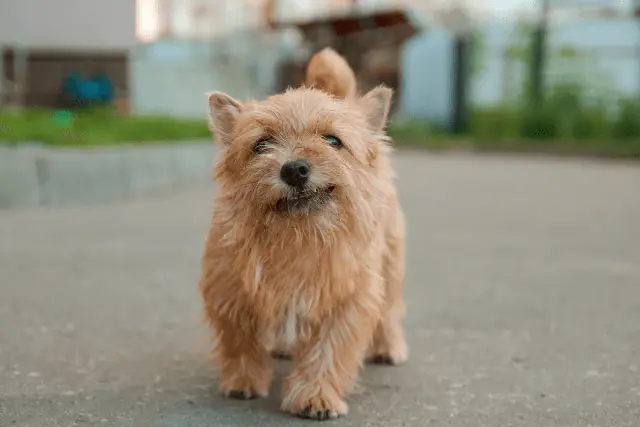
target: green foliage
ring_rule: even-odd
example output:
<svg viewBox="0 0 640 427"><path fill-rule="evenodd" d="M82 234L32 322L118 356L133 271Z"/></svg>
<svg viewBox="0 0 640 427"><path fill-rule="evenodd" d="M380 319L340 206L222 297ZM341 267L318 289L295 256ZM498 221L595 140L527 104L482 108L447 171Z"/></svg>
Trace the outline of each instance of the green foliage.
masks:
<svg viewBox="0 0 640 427"><path fill-rule="evenodd" d="M446 148L447 146L449 137L445 131L438 127L422 121L411 120L403 122L390 122L386 132L396 141L404 145L411 145L434 149Z"/></svg>
<svg viewBox="0 0 640 427"><path fill-rule="evenodd" d="M472 148L482 150L501 150L531 151L640 158L640 100L619 100L611 109L611 103L588 96L580 85L575 83L555 85L542 105L536 106L526 103L475 109L471 112L469 134L462 136L452 136L421 123L412 122L391 126L389 132L399 144L405 143L432 148Z"/></svg>
<svg viewBox="0 0 640 427"><path fill-rule="evenodd" d="M632 141L640 139L640 102L632 100L622 100L618 106L618 113L612 125L612 136L619 139L629 140Z"/></svg>
<svg viewBox="0 0 640 427"><path fill-rule="evenodd" d="M18 111L0 110L0 142L16 143L24 141L35 141L56 146L75 146L88 147L130 142L141 143L188 140L212 138L205 120L182 120L173 118L153 116L124 116L111 109L101 108L89 108L75 111L39 109L30 109Z"/></svg>
<svg viewBox="0 0 640 427"><path fill-rule="evenodd" d="M484 70L485 66L486 52L486 45L484 37L482 32L476 29L471 33L471 50L472 54L471 65L471 76L475 76L481 74Z"/></svg>
<svg viewBox="0 0 640 427"><path fill-rule="evenodd" d="M546 85L542 103L528 102L532 77L530 72L525 72L516 98L507 104L486 108L475 108L471 115L469 136L477 148L558 151L640 157L640 100L621 100L610 77L593 58L569 45L547 50L545 77ZM532 69L534 25L522 23L514 32L511 43L504 53L505 60L518 63L527 71Z"/></svg>
<svg viewBox="0 0 640 427"><path fill-rule="evenodd" d="M508 59L522 61L530 63L532 56L532 45L530 41L534 27L532 24L524 23L519 23L513 35L513 42L507 48L506 55Z"/></svg>
<svg viewBox="0 0 640 427"><path fill-rule="evenodd" d="M615 109L608 108L610 103L585 96L582 86L574 83L555 86L542 105L535 107L528 106L525 102L519 106L488 108L476 110L472 119L472 132L475 136L483 138L521 138L537 140L563 139L582 140L595 140L640 139L640 102L631 100L621 101ZM501 129L497 132L488 132L489 130Z"/></svg>
<svg viewBox="0 0 640 427"><path fill-rule="evenodd" d="M560 46L547 52L546 92L541 104L529 102L526 97L530 93L531 75L527 71L522 79L517 101L503 105L473 109L470 115L469 131L467 135L459 136L449 135L423 123L413 122L395 124L388 130L398 144L408 144L434 148L470 148L482 150L511 150L630 157L640 158L640 100L620 99L620 95L614 91L611 79L592 57L571 46ZM533 25L521 24L513 34L512 43L505 52L505 60L520 63L527 70L531 69L533 46L532 41ZM476 47L475 53L482 56L481 51Z"/></svg>

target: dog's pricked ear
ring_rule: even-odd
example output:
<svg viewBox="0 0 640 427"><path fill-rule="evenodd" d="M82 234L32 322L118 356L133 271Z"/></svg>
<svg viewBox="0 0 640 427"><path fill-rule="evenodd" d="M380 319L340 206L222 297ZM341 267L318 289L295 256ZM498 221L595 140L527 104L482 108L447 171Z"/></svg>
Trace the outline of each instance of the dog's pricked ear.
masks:
<svg viewBox="0 0 640 427"><path fill-rule="evenodd" d="M225 93L216 91L207 94L209 106L209 125L210 129L214 134L224 144L229 143L229 138L242 107L241 103Z"/></svg>
<svg viewBox="0 0 640 427"><path fill-rule="evenodd" d="M367 119L368 124L373 131L380 131L384 129L386 125L390 108L393 90L384 86L380 86L371 90L360 99L360 106Z"/></svg>

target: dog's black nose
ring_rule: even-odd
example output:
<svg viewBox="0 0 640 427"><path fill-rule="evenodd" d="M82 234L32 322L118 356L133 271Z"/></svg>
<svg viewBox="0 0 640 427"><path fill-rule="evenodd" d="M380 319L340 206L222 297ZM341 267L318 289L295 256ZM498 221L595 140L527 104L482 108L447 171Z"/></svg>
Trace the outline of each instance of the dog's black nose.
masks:
<svg viewBox="0 0 640 427"><path fill-rule="evenodd" d="M283 165L280 172L280 176L283 181L290 186L299 187L303 186L308 181L311 169L310 165L306 161L302 160L298 160L290 162Z"/></svg>

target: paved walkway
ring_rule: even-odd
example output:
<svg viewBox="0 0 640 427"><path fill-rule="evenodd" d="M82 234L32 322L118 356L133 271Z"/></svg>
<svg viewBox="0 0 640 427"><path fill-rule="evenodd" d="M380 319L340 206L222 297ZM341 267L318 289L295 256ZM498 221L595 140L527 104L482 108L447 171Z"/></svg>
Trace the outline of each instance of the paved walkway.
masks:
<svg viewBox="0 0 640 427"><path fill-rule="evenodd" d="M407 325L412 357L408 365L398 368L370 367L363 373L360 391L350 398L351 416L330 424L345 426L444 426L615 427L640 426L640 166L607 163L421 154L404 152L397 157L401 194L409 224L407 295L409 312ZM0 427L107 426L296 426L310 423L278 413L280 379L289 365L280 362L271 398L250 402L226 401L217 396L214 370L210 366L196 285L200 256L210 208L210 186L147 196L115 204L26 211L0 211Z"/></svg>

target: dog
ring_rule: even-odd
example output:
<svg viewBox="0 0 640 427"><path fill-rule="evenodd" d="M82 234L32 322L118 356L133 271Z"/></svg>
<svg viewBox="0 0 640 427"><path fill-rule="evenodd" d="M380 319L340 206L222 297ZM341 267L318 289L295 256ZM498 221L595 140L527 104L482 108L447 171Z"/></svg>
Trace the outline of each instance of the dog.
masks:
<svg viewBox="0 0 640 427"><path fill-rule="evenodd" d="M391 148L385 130L393 90L380 86L363 95L356 95L355 80L327 81L319 88L299 87L260 101L241 102L222 92L209 93L210 125L222 151L212 173L218 184L211 223L206 238L199 284L206 318L212 329L214 339L213 354L219 368L219 389L227 397L246 399L268 396L272 374L272 353L289 354L293 360L292 372L285 379L281 410L295 415L320 420L336 418L349 412L344 397L352 390L363 362L399 365L409 358L402 324L405 308L403 298L405 227L390 164ZM319 74L315 64L324 67L338 54L325 49L313 59L307 73L308 81ZM344 68L325 76L343 76Z"/></svg>

